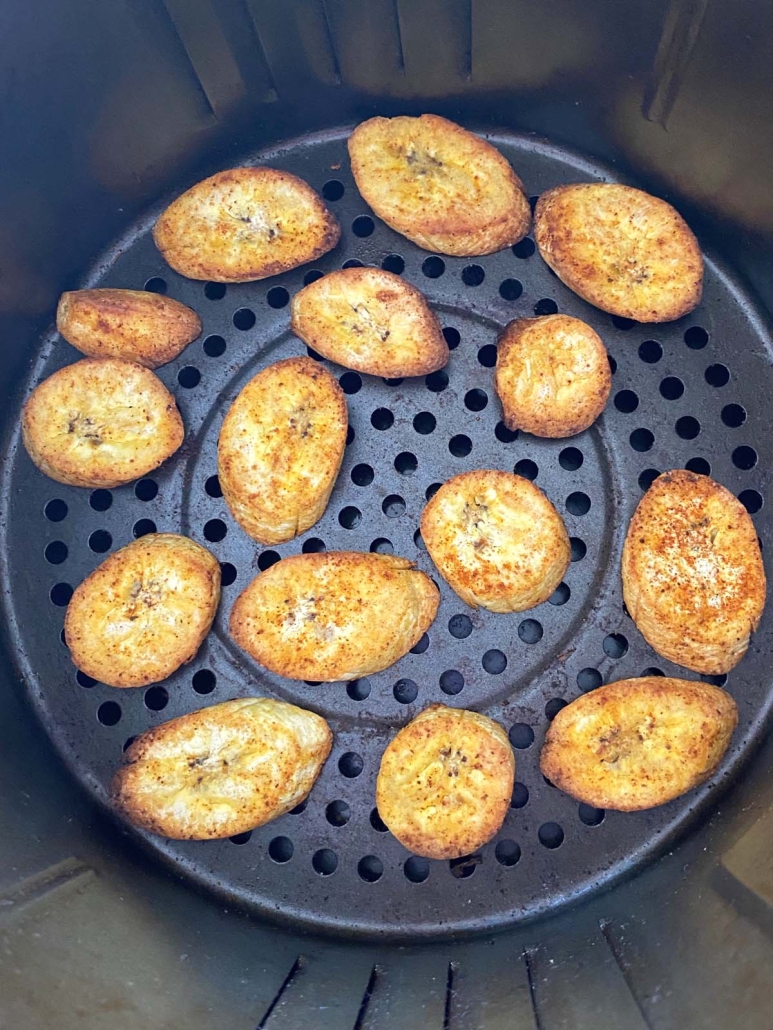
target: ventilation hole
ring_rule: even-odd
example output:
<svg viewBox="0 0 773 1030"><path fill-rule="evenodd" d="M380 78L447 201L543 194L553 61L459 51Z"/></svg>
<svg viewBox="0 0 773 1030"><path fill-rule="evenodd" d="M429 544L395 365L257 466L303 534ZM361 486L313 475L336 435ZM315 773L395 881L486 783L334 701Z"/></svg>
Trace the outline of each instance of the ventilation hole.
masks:
<svg viewBox="0 0 773 1030"><path fill-rule="evenodd" d="M204 536L207 541L214 542L219 542L227 535L227 525L221 520L216 518L206 522L204 528Z"/></svg>
<svg viewBox="0 0 773 1030"><path fill-rule="evenodd" d="M214 282L207 282L204 287L204 293L207 299L212 300L220 300L225 297L227 290L226 284Z"/></svg>
<svg viewBox="0 0 773 1030"><path fill-rule="evenodd" d="M386 255L381 264L382 269L394 274L399 275L403 273L405 266L405 262L401 255L394 254Z"/></svg>
<svg viewBox="0 0 773 1030"><path fill-rule="evenodd" d="M512 278L507 278L500 283L499 289L499 293L502 298L507 301L515 301L522 295L523 291L522 283L518 279Z"/></svg>
<svg viewBox="0 0 773 1030"><path fill-rule="evenodd" d="M281 864L288 862L292 858L294 851L294 846L291 840L285 836L277 836L270 841L268 848L269 857L276 863ZM316 852L315 859L321 853ZM317 869L318 873L324 870ZM332 872L335 866L329 871ZM330 852L331 856L334 853Z"/></svg>
<svg viewBox="0 0 773 1030"><path fill-rule="evenodd" d="M491 368L495 367L497 359L497 347L492 344L487 344L479 349L477 355L477 359L480 365L487 368Z"/></svg>
<svg viewBox="0 0 773 1030"><path fill-rule="evenodd" d="M482 266L475 264L467 265L462 271L461 276L464 284L471 287L479 286L484 281L485 273Z"/></svg>
<svg viewBox="0 0 773 1030"><path fill-rule="evenodd" d="M610 354L608 354L608 362L611 374L613 375L616 373L618 366L616 359Z"/></svg>
<svg viewBox="0 0 773 1030"><path fill-rule="evenodd" d="M685 388L683 381L677 377L670 376L663 379L660 384L659 389L662 396L667 400L678 400L684 393Z"/></svg>
<svg viewBox="0 0 773 1030"><path fill-rule="evenodd" d="M510 839L503 839L498 842L495 848L495 858L500 865L507 867L512 867L516 865L520 859L521 855L521 850L518 844L514 841Z"/></svg>
<svg viewBox="0 0 773 1030"><path fill-rule="evenodd" d="M473 627L471 619L466 614L458 614L453 616L449 619L448 626L449 633L456 639L466 639L472 633Z"/></svg>
<svg viewBox="0 0 773 1030"><path fill-rule="evenodd" d="M551 781L547 777L543 775L542 779L545 784L549 787L555 789L555 784Z"/></svg>
<svg viewBox="0 0 773 1030"><path fill-rule="evenodd" d="M593 807L584 803L580 803L578 809L578 815L581 822L586 825L592 827L600 825L603 821L605 817L605 810Z"/></svg>
<svg viewBox="0 0 773 1030"><path fill-rule="evenodd" d="M649 468L644 470L639 474L638 481L640 488L644 491L648 490L655 480L661 473L655 469Z"/></svg>
<svg viewBox="0 0 773 1030"><path fill-rule="evenodd" d="M266 296L266 300L269 306L274 309L280 309L284 307L289 303L290 295L286 288L280 286L276 286L269 289Z"/></svg>
<svg viewBox="0 0 773 1030"><path fill-rule="evenodd" d="M707 344L708 340L708 334L706 330L699 326L692 326L687 329L684 334L684 340L688 347L695 350L704 348Z"/></svg>
<svg viewBox="0 0 773 1030"><path fill-rule="evenodd" d="M562 828L558 823L552 822L546 822L539 827L538 834L538 838L541 844L545 847L552 850L557 848L563 843L564 837L564 832Z"/></svg>
<svg viewBox="0 0 773 1030"><path fill-rule="evenodd" d="M439 256L430 256L425 259L422 264L422 272L426 277L434 279L442 276L445 270L445 263Z"/></svg>
<svg viewBox="0 0 773 1030"><path fill-rule="evenodd" d="M60 642L65 646L67 646L67 643L64 628L60 631Z"/></svg>
<svg viewBox="0 0 773 1030"><path fill-rule="evenodd" d="M544 709L546 718L551 722L555 717L563 708L567 706L568 702L562 698L551 698L546 704Z"/></svg>
<svg viewBox="0 0 773 1030"><path fill-rule="evenodd" d="M533 214L539 199L539 195L529 196L529 202L532 213Z"/></svg>
<svg viewBox="0 0 773 1030"><path fill-rule="evenodd" d="M447 388L449 380L446 372L442 369L429 374L425 378L425 385L431 392L438 393L443 391Z"/></svg>
<svg viewBox="0 0 773 1030"><path fill-rule="evenodd" d="M382 504L382 510L387 517L392 518L397 518L405 514L406 506L404 499L398 495L388 495L384 500Z"/></svg>
<svg viewBox="0 0 773 1030"><path fill-rule="evenodd" d="M365 238L371 236L375 229L375 224L372 218L367 215L360 215L353 220L352 225L352 232L359 238Z"/></svg>
<svg viewBox="0 0 773 1030"><path fill-rule="evenodd" d="M394 420L394 414L390 409L382 407L375 409L371 416L371 423L374 428L381 431L387 430L392 427Z"/></svg>
<svg viewBox="0 0 773 1030"><path fill-rule="evenodd" d="M363 701L369 697L371 690L371 686L370 681L366 678L359 678L351 681L347 683L346 691L349 698L356 701Z"/></svg>
<svg viewBox="0 0 773 1030"><path fill-rule="evenodd" d="M137 735L132 735L125 740L122 746L122 751L125 752L130 748L137 738Z"/></svg>
<svg viewBox="0 0 773 1030"><path fill-rule="evenodd" d="M666 676L664 672L658 668L654 667L648 667L642 671L640 675L643 677L655 676L660 677Z"/></svg>
<svg viewBox="0 0 773 1030"><path fill-rule="evenodd" d="M264 550L258 557L257 563L260 571L264 571L281 561L281 557L275 550Z"/></svg>
<svg viewBox="0 0 773 1030"><path fill-rule="evenodd" d="M417 529L414 533L413 537L415 546L420 550L426 551L426 546L423 540L420 529Z"/></svg>
<svg viewBox="0 0 773 1030"><path fill-rule="evenodd" d="M526 259L532 256L535 252L536 247L534 242L530 237L526 237L511 247L514 255L520 259Z"/></svg>
<svg viewBox="0 0 773 1030"><path fill-rule="evenodd" d="M435 430L437 422L435 417L431 412L423 411L417 414L413 420L413 427L416 432L422 435L429 435Z"/></svg>
<svg viewBox="0 0 773 1030"><path fill-rule="evenodd" d="M76 673L76 682L82 687L88 689L92 688L97 682L97 680L81 671L79 669Z"/></svg>
<svg viewBox="0 0 773 1030"><path fill-rule="evenodd" d="M337 800L330 803L326 806L325 813L327 821L332 825L337 827L341 827L347 824L351 815L351 810L349 805L343 800Z"/></svg>
<svg viewBox="0 0 773 1030"><path fill-rule="evenodd" d="M681 416L675 424L675 429L677 434L680 438L688 440L696 438L699 435L701 428L699 421L692 416Z"/></svg>
<svg viewBox="0 0 773 1030"><path fill-rule="evenodd" d="M252 329L256 322L256 317L253 311L247 308L239 308L232 316L233 325L239 330L246 331Z"/></svg>
<svg viewBox="0 0 773 1030"><path fill-rule="evenodd" d="M650 450L654 443L654 435L649 429L643 428L638 428L631 433L629 439L631 447L638 452L645 452Z"/></svg>
<svg viewBox="0 0 773 1030"><path fill-rule="evenodd" d="M395 387L401 385L405 379L402 377L398 377L392 378L382 377L382 381L386 385L391 387Z"/></svg>
<svg viewBox="0 0 773 1030"><path fill-rule="evenodd" d="M308 804L308 797L307 797L292 809L290 811L289 815L299 815L303 813L306 809Z"/></svg>
<svg viewBox="0 0 773 1030"><path fill-rule="evenodd" d="M145 282L144 289L145 291L163 295L167 293L168 286L166 281L160 277L152 277Z"/></svg>
<svg viewBox="0 0 773 1030"><path fill-rule="evenodd" d="M384 833L388 832L388 828L381 818L377 808L372 808L369 818L370 823L374 830L380 833Z"/></svg>
<svg viewBox="0 0 773 1030"><path fill-rule="evenodd" d="M66 544L62 541L52 541L46 547L44 553L45 560L52 565L58 565L63 563L66 559L68 555L68 549Z"/></svg>
<svg viewBox="0 0 773 1030"><path fill-rule="evenodd" d="M752 447L744 445L735 448L732 454L732 460L734 465L739 469L748 471L756 466L758 459L757 451Z"/></svg>
<svg viewBox="0 0 773 1030"><path fill-rule="evenodd" d="M529 792L527 787L522 783L515 781L510 803L510 808L519 809L525 807L529 799Z"/></svg>
<svg viewBox="0 0 773 1030"><path fill-rule="evenodd" d="M403 871L405 876L411 883L422 883L427 880L430 870L430 866L428 860L419 856L411 856L404 862Z"/></svg>
<svg viewBox="0 0 773 1030"><path fill-rule="evenodd" d="M388 538L379 537L372 541L370 546L370 550L372 553L385 554L390 555L394 553L394 548L392 543Z"/></svg>
<svg viewBox="0 0 773 1030"><path fill-rule="evenodd" d="M562 582L555 590L548 600L551 605L556 606L561 606L567 603L571 596L571 591L569 587L566 583Z"/></svg>
<svg viewBox="0 0 773 1030"><path fill-rule="evenodd" d="M518 430L512 430L507 427L504 422L501 421L497 423L495 430L495 435L498 440L503 443L513 442L518 436Z"/></svg>
<svg viewBox="0 0 773 1030"><path fill-rule="evenodd" d="M472 442L469 437L463 434L458 434L451 438L449 442L448 448L451 454L456 457L465 457L470 454L472 447Z"/></svg>
<svg viewBox="0 0 773 1030"><path fill-rule="evenodd" d="M618 659L624 656L627 652L629 647L628 640L622 634L616 633L605 637L602 645L605 654L614 659Z"/></svg>
<svg viewBox="0 0 773 1030"><path fill-rule="evenodd" d="M526 619L521 622L518 627L518 634L520 639L525 643L530 644L534 644L540 641L543 636L543 627L537 620L531 619Z"/></svg>
<svg viewBox="0 0 773 1030"><path fill-rule="evenodd" d="M433 483L426 489L425 494L426 500L428 501L432 499L441 487L444 484L438 483Z"/></svg>
<svg viewBox="0 0 773 1030"><path fill-rule="evenodd" d="M350 259L342 263L342 269L352 268L363 267L364 263L357 259Z"/></svg>
<svg viewBox="0 0 773 1030"><path fill-rule="evenodd" d="M137 482L134 489L135 495L141 501L146 502L155 499L158 493L158 486L155 480L147 478Z"/></svg>
<svg viewBox="0 0 773 1030"><path fill-rule="evenodd" d="M649 364L657 363L662 358L663 352L662 346L656 341L652 340L648 340L639 345L638 352L639 356L642 361Z"/></svg>
<svg viewBox="0 0 773 1030"><path fill-rule="evenodd" d="M248 830L238 834L233 835L229 837L230 842L238 846L246 845L250 840L253 832Z"/></svg>
<svg viewBox="0 0 773 1030"><path fill-rule="evenodd" d="M212 693L216 685L216 676L210 669L202 669L193 674L192 681L193 690L197 693L204 695Z"/></svg>
<svg viewBox="0 0 773 1030"><path fill-rule="evenodd" d="M445 694L453 696L460 693L464 686L464 678L461 672L457 670L446 670L441 675L439 680L441 689Z"/></svg>
<svg viewBox="0 0 773 1030"><path fill-rule="evenodd" d="M571 471L575 471L581 467L584 461L584 455L578 448L570 446L563 449L559 455L559 463L564 470Z"/></svg>
<svg viewBox="0 0 773 1030"><path fill-rule="evenodd" d="M222 490L218 475L213 475L208 477L205 483L205 491L207 495L213 498L222 498Z"/></svg>
<svg viewBox="0 0 773 1030"><path fill-rule="evenodd" d="M415 455L410 452L402 452L395 457L394 466L398 473L405 476L413 476L418 468L418 461Z"/></svg>
<svg viewBox="0 0 773 1030"><path fill-rule="evenodd" d="M339 523L343 528L351 530L355 528L360 522L362 518L362 512L356 506L346 506L339 512L338 519Z"/></svg>
<svg viewBox="0 0 773 1030"><path fill-rule="evenodd" d="M536 479L539 470L537 464L533 461L529 459L521 459L516 464L513 471L518 475L530 481Z"/></svg>
<svg viewBox="0 0 773 1030"><path fill-rule="evenodd" d="M360 860L357 867L358 874L363 881L371 883L378 881L383 874L383 863L378 857L371 855L367 855Z"/></svg>
<svg viewBox="0 0 773 1030"><path fill-rule="evenodd" d="M339 760L338 767L341 774L348 778L356 778L363 771L364 763L362 757L358 754L354 752L346 752Z"/></svg>
<svg viewBox="0 0 773 1030"><path fill-rule="evenodd" d="M488 395L481 389L476 388L468 391L465 396L464 401L465 406L469 411L478 412L486 408L488 401Z"/></svg>
<svg viewBox="0 0 773 1030"><path fill-rule="evenodd" d="M47 519L52 522L60 522L66 518L68 511L68 507L65 501L58 499L52 499L45 505L44 512ZM94 493L100 493L109 494L109 491L95 491ZM95 510L104 510L97 507ZM94 497L92 493L92 502Z"/></svg>
<svg viewBox="0 0 773 1030"><path fill-rule="evenodd" d="M570 559L572 563L581 561L585 556L587 552L587 546L581 538L575 537L570 537Z"/></svg>
<svg viewBox="0 0 773 1030"><path fill-rule="evenodd" d="M393 694L396 700L402 704L410 704L414 702L418 695L418 686L413 680L407 679L400 679L395 684L393 688Z"/></svg>
<svg viewBox="0 0 773 1030"><path fill-rule="evenodd" d="M760 493L752 489L745 489L737 497L750 514L755 514L763 507L763 498Z"/></svg>
<svg viewBox="0 0 773 1030"><path fill-rule="evenodd" d="M742 425L746 421L747 415L746 411L740 404L732 403L723 407L721 413L722 422L727 426L731 428L736 428Z"/></svg>
<svg viewBox="0 0 773 1030"><path fill-rule="evenodd" d="M121 720L122 712L120 705L114 701L105 701L97 708L97 718L100 723L105 726L114 726Z"/></svg>
<svg viewBox="0 0 773 1030"><path fill-rule="evenodd" d="M618 392L614 398L614 404L618 411L625 413L631 413L637 409L639 405L639 399L636 393L630 390L625 389Z"/></svg>
<svg viewBox="0 0 773 1030"><path fill-rule="evenodd" d="M688 460L685 466L686 469L696 474L708 476L712 470L709 462L703 458L699 457L695 457Z"/></svg>
<svg viewBox="0 0 773 1030"><path fill-rule="evenodd" d="M325 553L327 549L324 541L319 538L310 538L303 543L302 548L302 553Z"/></svg>
<svg viewBox="0 0 773 1030"><path fill-rule="evenodd" d="M355 432L351 424L347 427L346 446L351 445L355 438Z"/></svg>
<svg viewBox="0 0 773 1030"><path fill-rule="evenodd" d="M611 317L611 321L614 327L620 330L626 331L631 329L636 324L634 320L625 317L613 315Z"/></svg>
<svg viewBox="0 0 773 1030"><path fill-rule="evenodd" d="M365 487L371 484L374 478L374 470L370 465L362 463L355 466L351 472L351 478L354 484L361 487Z"/></svg>
<svg viewBox="0 0 773 1030"><path fill-rule="evenodd" d="M490 649L485 652L482 659L482 665L485 671L492 675L500 675L505 669L507 665L507 659L503 652L496 649Z"/></svg>
<svg viewBox="0 0 773 1030"><path fill-rule="evenodd" d="M597 669L588 667L581 670L578 674L576 679L579 689L586 692L596 689L602 685L603 680L601 674Z"/></svg>
<svg viewBox="0 0 773 1030"><path fill-rule="evenodd" d="M344 393L348 395L353 395L359 392L362 387L362 378L358 373L351 371L347 371L340 376L339 382Z"/></svg>
<svg viewBox="0 0 773 1030"><path fill-rule="evenodd" d="M703 675L700 677L702 681L707 682L719 687L725 687L728 678L727 674L720 674L718 675Z"/></svg>
<svg viewBox="0 0 773 1030"><path fill-rule="evenodd" d="M442 329L446 343L450 350L454 350L458 347L461 340L461 335L456 328L449 326Z"/></svg>
<svg viewBox="0 0 773 1030"><path fill-rule="evenodd" d="M584 516L591 509L591 500L584 492L574 492L566 498L566 507L569 513L575 516Z"/></svg>
<svg viewBox="0 0 773 1030"><path fill-rule="evenodd" d="M460 879L468 878L473 875L477 866L481 864L483 858L478 854L476 854L449 860L449 868L451 873L455 878Z"/></svg>
<svg viewBox="0 0 773 1030"><path fill-rule="evenodd" d="M325 199L331 202L334 202L341 199L344 194L345 189L343 183L336 179L332 179L325 182L322 187L322 194Z"/></svg>
<svg viewBox="0 0 773 1030"><path fill-rule="evenodd" d="M423 654L428 650L430 642L429 636L425 633L423 633L419 640L410 650L411 653L416 654Z"/></svg>
<svg viewBox="0 0 773 1030"><path fill-rule="evenodd" d="M726 385L729 381L730 377L730 373L727 367L720 363L709 365L705 372L705 379L712 387L720 388Z"/></svg>
<svg viewBox="0 0 773 1030"><path fill-rule="evenodd" d="M91 550L97 553L103 553L109 550L112 545L112 536L107 530L96 530L90 535L88 543Z"/></svg>
<svg viewBox="0 0 773 1030"><path fill-rule="evenodd" d="M310 347L308 345L306 348L307 355L317 362L324 362L325 358L317 352Z"/></svg>
<svg viewBox="0 0 773 1030"><path fill-rule="evenodd" d="M515 749L522 750L528 749L534 743L534 731L527 723L515 723L510 728L508 734L510 742Z"/></svg>
<svg viewBox="0 0 773 1030"><path fill-rule="evenodd" d="M65 607L68 605L73 593L73 589L68 583L57 583L51 588L49 596L53 604L58 607Z"/></svg>
<svg viewBox="0 0 773 1030"><path fill-rule="evenodd" d="M187 389L191 389L198 385L201 379L201 374L195 366L186 366L178 371L177 379L180 386Z"/></svg>
<svg viewBox="0 0 773 1030"><path fill-rule="evenodd" d="M226 342L222 336L208 336L204 342L204 353L209 357L222 357L226 352Z"/></svg>
<svg viewBox="0 0 773 1030"><path fill-rule="evenodd" d="M237 577L237 571L234 565L228 562L220 562L221 574L221 586L229 586L233 584Z"/></svg>
<svg viewBox="0 0 773 1030"><path fill-rule="evenodd" d="M311 269L303 276L303 283L305 286L313 283L324 277L324 272L318 269Z"/></svg>
<svg viewBox="0 0 773 1030"><path fill-rule="evenodd" d="M145 691L144 698L145 707L153 711L161 711L167 706L169 699L168 691L162 686L152 686Z"/></svg>
<svg viewBox="0 0 773 1030"><path fill-rule="evenodd" d="M558 305L551 299L544 298L537 302L534 307L534 314L537 316L544 316L556 314L558 311Z"/></svg>

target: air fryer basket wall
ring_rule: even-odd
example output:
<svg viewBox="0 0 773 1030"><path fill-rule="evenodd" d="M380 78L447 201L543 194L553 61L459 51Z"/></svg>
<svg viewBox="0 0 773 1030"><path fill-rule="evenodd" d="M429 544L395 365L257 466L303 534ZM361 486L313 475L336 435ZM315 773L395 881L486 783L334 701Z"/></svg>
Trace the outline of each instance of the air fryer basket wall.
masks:
<svg viewBox="0 0 773 1030"><path fill-rule="evenodd" d="M416 2L168 3L108 7L82 2L7 15L4 91L0 305L9 438L22 386L60 290L77 284L101 252L154 204L193 180L273 143L381 113L438 111L480 130L530 133L611 164L614 173L670 197L687 214L707 249L719 252L769 309L773 213L766 181L772 142L767 112L773 93L770 70L757 43L771 29L762 5L651 4L633 8L601 2L582 12L569 3ZM686 1026L768 1028L771 877L767 857L770 751L759 747L693 834L639 876L579 906L500 936L427 946L345 945L266 927L166 874L92 805L59 762L23 699L17 660L3 663L2 773L5 834L0 849L4 946L0 1021L11 1027L112 1026L356 1027L581 1027L599 1022L626 1028ZM712 359L745 369L730 322L712 343ZM46 542L32 519L16 547L42 552ZM753 488L765 499L769 471L765 460L754 471ZM619 328L609 349L634 349Z"/></svg>

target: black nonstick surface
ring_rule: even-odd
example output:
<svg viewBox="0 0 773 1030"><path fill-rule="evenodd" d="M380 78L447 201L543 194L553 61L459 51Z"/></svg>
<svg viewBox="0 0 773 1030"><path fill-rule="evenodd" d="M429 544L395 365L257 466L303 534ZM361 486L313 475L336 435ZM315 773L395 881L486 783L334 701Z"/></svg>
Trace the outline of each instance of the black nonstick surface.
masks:
<svg viewBox="0 0 773 1030"><path fill-rule="evenodd" d="M303 809L238 838L217 842L170 842L132 831L176 872L248 909L321 931L412 938L502 927L555 909L653 857L717 797L762 732L771 705L771 618L765 617L747 656L725 683L739 705L740 723L724 763L711 783L657 810L635 814L607 813L578 804L542 779L538 753L551 718L563 704L603 683L653 670L695 678L653 653L623 609L619 575L621 545L632 511L656 472L681 466L712 475L738 495L752 513L764 544L770 539L765 501L771 464L771 348L762 317L733 277L709 259L703 302L689 317L667 325L645 326L610 317L576 298L542 263L530 239L493 257L466 259L430 256L378 222L358 195L349 170L344 131L296 140L248 158L298 173L324 194L344 229L339 247L316 263L271 280L229 287L186 281L166 267L148 235L155 213L114 246L83 284L160 290L198 310L204 334L159 375L176 395L188 431L181 451L147 479L107 492L62 487L36 471L15 434L3 475L2 588L21 673L33 705L70 770L100 803L127 741L147 728L203 706L238 696L269 694L311 709L328 718L336 738L331 756ZM446 370L423 379L385 382L326 363L347 392L351 430L341 472L324 518L298 540L263 550L234 524L216 480L216 441L223 415L242 386L266 364L307 350L290 332L288 300L309 278L351 263L377 264L403 275L423 291L442 321L452 353ZM415 650L387 671L350 684L309 684L267 675L230 642L225 627L233 600L258 572L288 554L323 549L377 550L408 556L440 582L442 598L437 620ZM70 592L108 553L153 530L183 532L210 547L223 564L223 598L214 629L195 660L160 685L138 690L114 690L76 673L60 636ZM414 858L385 830L373 806L380 755L394 731L432 701L484 711L508 729L518 765L512 805L499 835L474 856L451 863ZM536 481L566 518L574 559L551 601L519 616L469 610L436 575L417 531L421 509L433 489L453 474L478 467L513 470ZM567 441L542 440L505 431L492 381L497 335L510 318L559 311L582 317L598 330L610 353L615 376L608 408L595 427ZM534 138L492 135L534 196L558 183L614 177L609 171ZM53 334L31 368L29 387L80 355Z"/></svg>

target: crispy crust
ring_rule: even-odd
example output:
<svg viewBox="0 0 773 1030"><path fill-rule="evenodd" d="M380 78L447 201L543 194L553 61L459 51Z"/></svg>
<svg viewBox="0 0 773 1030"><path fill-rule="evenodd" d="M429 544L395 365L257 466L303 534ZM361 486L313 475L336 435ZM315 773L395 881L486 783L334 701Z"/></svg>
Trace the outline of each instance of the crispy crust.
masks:
<svg viewBox="0 0 773 1030"><path fill-rule="evenodd" d="M504 821L512 794L515 772L515 760L506 734L499 724L476 712L432 705L400 730L384 752L377 780L376 798L379 815L397 839L414 854L436 859L451 859L472 853L494 837Z"/></svg>
<svg viewBox="0 0 773 1030"><path fill-rule="evenodd" d="M244 698L217 704L165 723L139 736L124 754L124 764L115 775L111 787L112 802L125 817L145 830L171 838L197 840L226 838L262 825L292 809L308 795L330 751L333 737L327 723L318 715L283 702L264 698Z"/></svg>
<svg viewBox="0 0 773 1030"><path fill-rule="evenodd" d="M225 417L218 442L218 472L223 495L235 519L251 537L267 545L287 541L307 530L323 516L342 461L346 442L348 416L344 393L333 376L311 358L299 357L280 361L259 372L240 392Z"/></svg>
<svg viewBox="0 0 773 1030"><path fill-rule="evenodd" d="M65 618L65 637L75 666L90 676L112 687L140 687L163 680L194 657L210 629L219 602L221 573L218 560L205 548L186 537L175 534L150 534L138 539L111 555L77 587L70 601Z"/></svg>
<svg viewBox="0 0 773 1030"><path fill-rule="evenodd" d="M757 630L765 602L766 580L755 528L745 508L728 490L708 477L677 469L659 476L641 500L629 527L621 559L624 601L640 632L655 650L673 662L703 674L720 674L729 671L741 660L748 647L751 633Z"/></svg>
<svg viewBox="0 0 773 1030"><path fill-rule="evenodd" d="M115 357L134 361L152 370L172 360L201 333L202 326L198 315L191 309L172 298L146 291L101 288L68 292L61 295L57 309L56 321L58 331L74 347L90 357Z"/></svg>
<svg viewBox="0 0 773 1030"><path fill-rule="evenodd" d="M287 172L265 167L244 167L220 172L196 184L174 201L161 215L153 230L154 241L167 263L180 274L192 279L231 283L253 281L275 275L316 259L337 245L340 235L340 227L317 193L303 180Z"/></svg>
<svg viewBox="0 0 773 1030"><path fill-rule="evenodd" d="M411 649L435 619L440 595L432 581L408 560L394 556L348 552L298 554L284 559L256 577L235 602L230 619L229 630L236 643L269 671L290 678L328 682L353 679L386 669Z"/></svg>
<svg viewBox="0 0 773 1030"><path fill-rule="evenodd" d="M184 426L173 396L153 372L136 363L114 358L85 358L60 370L41 383L33 392L22 410L22 435L29 456L39 469L56 481L74 486L111 488L138 478L158 467L181 446L184 436Z"/></svg>
<svg viewBox="0 0 773 1030"><path fill-rule="evenodd" d="M560 583L570 560L570 543L563 521L544 493L531 482L514 474L492 470L477 470L458 475L447 481L427 504L421 517L421 534L430 556L443 577L457 594L471 607L482 607L501 613L526 610L545 601Z"/></svg>
<svg viewBox="0 0 773 1030"><path fill-rule="evenodd" d="M580 801L598 808L630 812L663 804L694 788L712 775L724 755L738 720L735 701L721 689L706 683L661 677L645 677L614 682L580 697L559 712L549 728L541 755L540 770L553 784Z"/></svg>
<svg viewBox="0 0 773 1030"><path fill-rule="evenodd" d="M308 345L325 357L346 367L370 374L390 378L425 375L444 367L448 361L449 351L439 322L419 290L396 275L376 268L356 267L332 272L301 290L292 300L292 330Z"/></svg>
<svg viewBox="0 0 773 1030"><path fill-rule="evenodd" d="M542 194L535 210L534 237L543 258L564 283L588 302L605 311L641 322L664 322L676 319L693 310L700 301L702 292L703 262L699 244L686 223L671 205L642 191L621 185L585 183L555 187Z"/></svg>
<svg viewBox="0 0 773 1030"><path fill-rule="evenodd" d="M499 342L495 375L495 388L502 404L505 424L512 430L519 429L540 437L564 438L586 430L602 413L611 389L611 373L607 352L599 336L590 326L576 318L561 314L544 317L517 319L508 324Z"/></svg>
<svg viewBox="0 0 773 1030"><path fill-rule="evenodd" d="M449 255L468 256L489 254L518 242L528 232L531 221L529 204L522 183L503 156L490 144L445 118L429 114L418 117L373 118L360 124L351 135L348 144L352 170L359 191L377 215L398 232L425 249Z"/></svg>

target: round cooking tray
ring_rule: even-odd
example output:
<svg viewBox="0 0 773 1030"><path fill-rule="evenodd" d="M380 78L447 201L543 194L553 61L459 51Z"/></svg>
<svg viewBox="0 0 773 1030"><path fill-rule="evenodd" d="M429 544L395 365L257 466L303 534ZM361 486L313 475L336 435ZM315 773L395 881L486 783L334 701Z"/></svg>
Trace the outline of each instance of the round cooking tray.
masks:
<svg viewBox="0 0 773 1030"><path fill-rule="evenodd" d="M653 857L700 810L760 736L770 705L770 619L765 618L747 656L726 682L740 709L740 723L727 756L712 782L661 808L638 814L607 813L577 803L542 779L537 759L549 721L564 704L601 683L654 671L692 677L647 647L622 607L619 570L621 545L634 507L658 471L681 466L712 475L739 496L767 536L763 494L771 461L771 351L761 318L741 288L717 264L708 261L703 302L691 316L668 325L642 326L601 313L571 294L540 260L530 239L491 257L464 259L428 255L376 220L358 195L349 172L344 131L300 139L253 159L295 172L323 193L343 226L341 244L314 265L262 282L227 287L184 280L164 265L144 223L115 247L88 284L163 291L196 309L205 324L201 338L158 373L176 396L188 430L184 447L164 467L134 485L92 492L60 486L35 470L15 435L3 480L3 591L21 668L34 707L70 769L100 802L128 741L151 726L203 706L242 695L272 695L314 710L328 719L336 736L332 753L306 805L266 826L231 840L204 843L167 841L135 832L177 872L242 906L319 930L412 938L507 925L554 909ZM307 350L289 331L289 296L326 271L359 263L381 265L418 285L440 317L452 354L447 368L424 378L384 381L327 364L347 393L351 429L342 468L324 518L298 540L263 551L236 526L223 501L216 476L216 441L222 418L241 387L266 364ZM440 582L442 602L427 636L393 668L353 683L317 684L283 680L264 672L233 645L225 629L233 600L257 573L286 555L325 549L371 550L407 556ZM109 552L155 529L185 533L211 548L223 564L223 598L213 632L192 663L149 689L114 690L76 672L60 636L70 592ZM395 730L433 701L480 710L504 724L515 750L517 782L508 816L497 838L471 857L448 863L412 857L387 831L373 805L380 755ZM519 616L471 610L437 577L417 531L422 507L437 485L456 473L477 467L511 470L538 482L564 517L572 540L572 564L551 601ZM605 413L592 429L567 441L542 440L506 431L492 383L497 335L511 318L559 311L582 317L597 329L611 354L614 387ZM609 177L607 171L531 138L492 136L534 194L560 183ZM30 377L30 387L78 355L54 336L44 345Z"/></svg>

